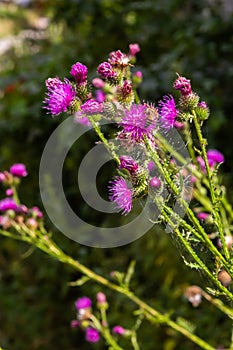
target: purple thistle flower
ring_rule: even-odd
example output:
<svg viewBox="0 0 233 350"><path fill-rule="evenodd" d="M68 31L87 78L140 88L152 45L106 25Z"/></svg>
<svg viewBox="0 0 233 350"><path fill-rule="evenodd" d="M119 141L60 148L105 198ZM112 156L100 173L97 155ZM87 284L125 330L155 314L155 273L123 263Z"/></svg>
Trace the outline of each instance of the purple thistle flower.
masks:
<svg viewBox="0 0 233 350"><path fill-rule="evenodd" d="M125 80L122 87L122 95L125 96L126 96L132 93L132 82L128 80Z"/></svg>
<svg viewBox="0 0 233 350"><path fill-rule="evenodd" d="M160 116L160 120L161 124L164 128L169 129L173 127L174 125L175 120L178 115L179 111L176 108L175 100L174 99L171 95L166 95L168 96L164 96L163 99L158 102L158 111Z"/></svg>
<svg viewBox="0 0 233 350"><path fill-rule="evenodd" d="M98 330L94 328L89 327L89 328L86 329L86 335L85 337L86 341L93 343L97 343L100 339L100 335Z"/></svg>
<svg viewBox="0 0 233 350"><path fill-rule="evenodd" d="M139 167L137 163L135 162L133 158L129 156L123 156L125 155L121 156L120 157L120 162L119 169L124 169L128 170L131 174L133 174L137 171Z"/></svg>
<svg viewBox="0 0 233 350"><path fill-rule="evenodd" d="M78 62L73 65L72 64L72 68L70 72L70 73L75 79L77 83L77 84L81 84L86 82L87 78L88 70L86 66L79 62Z"/></svg>
<svg viewBox="0 0 233 350"><path fill-rule="evenodd" d="M98 89L97 91L96 89L96 101L102 103L100 102L104 102L106 96L104 92L103 91Z"/></svg>
<svg viewBox="0 0 233 350"><path fill-rule="evenodd" d="M212 167L219 163L225 162L224 161L224 157L222 153L217 150L213 149L211 149L207 151L207 156L210 167Z"/></svg>
<svg viewBox="0 0 233 350"><path fill-rule="evenodd" d="M75 99L75 95L76 95L75 91L72 85L68 79L64 79L64 82L61 82L51 86L48 86L48 89L47 96L44 101L47 105L45 108L53 115L58 115L63 112L66 112L67 110Z"/></svg>
<svg viewBox="0 0 233 350"><path fill-rule="evenodd" d="M75 303L75 306L78 311L81 309L91 308L92 303L91 299L85 296L84 297L78 298Z"/></svg>
<svg viewBox="0 0 233 350"><path fill-rule="evenodd" d="M175 80L173 87L174 86L175 89L180 91L181 95L185 96L190 94L191 92L192 94L192 90L190 82L191 81L186 78L181 76L177 76L179 77Z"/></svg>
<svg viewBox="0 0 233 350"><path fill-rule="evenodd" d="M133 43L135 44L130 44L129 47L129 53L131 56L135 56L139 51L140 53L140 47L138 43Z"/></svg>
<svg viewBox="0 0 233 350"><path fill-rule="evenodd" d="M88 115L101 113L102 111L102 104L99 102L93 99L89 99L89 100L85 102L85 103L81 105L81 111L83 112L82 114Z"/></svg>
<svg viewBox="0 0 233 350"><path fill-rule="evenodd" d="M11 210L16 211L18 208L18 206L12 198L5 198L0 201L0 211L4 211Z"/></svg>
<svg viewBox="0 0 233 350"><path fill-rule="evenodd" d="M96 296L97 300L98 303L101 304L105 304L107 300L106 299L106 295L104 293L100 292L98 292Z"/></svg>
<svg viewBox="0 0 233 350"><path fill-rule="evenodd" d="M121 125L122 125L124 134L125 133L129 133L131 137L131 139L136 141L139 142L143 140L145 134L148 138L155 127L155 121L149 124L146 112L147 107L145 105L141 105L133 104L130 109L126 109L125 111L125 115L122 119Z"/></svg>
<svg viewBox="0 0 233 350"><path fill-rule="evenodd" d="M6 191L6 195L9 196L13 196L14 192L12 188L8 188Z"/></svg>
<svg viewBox="0 0 233 350"><path fill-rule="evenodd" d="M132 207L132 193L131 189L129 189L126 182L124 178L120 177L115 177L114 181L110 182L110 184L109 188L110 194L109 199L116 204L119 209L120 212L121 210L123 214L126 215L131 211Z"/></svg>
<svg viewBox="0 0 233 350"><path fill-rule="evenodd" d="M13 164L10 168L10 173L15 176L20 177L24 177L28 175L25 165L21 163L15 163L17 164Z"/></svg>
<svg viewBox="0 0 233 350"><path fill-rule="evenodd" d="M125 330L122 326L118 325L117 325L113 327L112 331L114 334L118 334L121 335L125 334Z"/></svg>
<svg viewBox="0 0 233 350"><path fill-rule="evenodd" d="M208 219L209 215L209 214L204 212L200 212L196 214L198 215L197 216L199 219L204 221Z"/></svg>
<svg viewBox="0 0 233 350"><path fill-rule="evenodd" d="M213 168L216 164L224 162L224 157L222 153L217 150L213 149L211 149L207 151L207 157L209 164L210 168ZM199 164L202 171L204 172L206 171L204 159L200 156L199 155L196 159Z"/></svg>
<svg viewBox="0 0 233 350"><path fill-rule="evenodd" d="M119 50L115 51L114 51L109 54L110 58L109 57L108 61L112 66L122 67L125 67L129 65L129 61L130 61L129 57L124 53L123 53Z"/></svg>
<svg viewBox="0 0 233 350"><path fill-rule="evenodd" d="M61 84L62 84L61 80L57 77L53 78L48 78L45 82L47 89L54 89Z"/></svg>
<svg viewBox="0 0 233 350"><path fill-rule="evenodd" d="M115 80L117 76L116 72L113 71L111 64L107 62L103 62L98 66L97 71L102 78L111 80Z"/></svg>
<svg viewBox="0 0 233 350"><path fill-rule="evenodd" d="M159 178L155 177L154 177L150 179L149 185L153 188L159 188L161 186L161 182Z"/></svg>

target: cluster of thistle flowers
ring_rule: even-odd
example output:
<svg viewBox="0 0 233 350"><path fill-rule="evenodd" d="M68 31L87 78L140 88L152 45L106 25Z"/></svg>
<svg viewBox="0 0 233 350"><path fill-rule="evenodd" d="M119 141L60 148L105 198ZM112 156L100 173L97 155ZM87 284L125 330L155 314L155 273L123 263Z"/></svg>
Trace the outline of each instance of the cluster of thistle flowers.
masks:
<svg viewBox="0 0 233 350"><path fill-rule="evenodd" d="M108 328L106 317L106 311L108 308L108 303L105 294L99 291L96 296L96 301L97 301L96 305L98 312L93 313L92 305L92 301L89 297L85 296L78 298L75 303L75 307L77 314L77 318L71 321L71 328L78 328L82 329L85 333L85 338L88 342L95 343L99 342L101 338L101 334L104 334L104 329ZM127 329L126 329L119 325L115 325L111 330L112 336L117 337L118 335L123 336L129 336L131 332Z"/></svg>
<svg viewBox="0 0 233 350"><path fill-rule="evenodd" d="M161 144L156 139L156 132L169 130L173 128L184 130L186 124L193 120L190 112L194 110L201 124L209 115L209 109L206 102L200 100L198 95L192 89L190 82L187 78L178 75L173 87L180 92L178 107L172 94L166 95L156 105L138 101L136 90L137 86L142 80L142 74L139 70L135 73L131 72L136 55L140 50L139 44L130 44L129 53L125 54L119 50L110 53L108 61L100 63L97 69L99 77L92 79L92 88L87 79L88 71L87 67L79 62L74 64L70 72L74 79L74 83L65 78L63 82L57 77L47 79L46 84L48 91L44 102L49 113L55 116L63 112L74 113L76 121L89 125L91 120L97 122L103 117L114 121L120 129L116 135L116 139L121 141L126 154L120 157L119 169L125 169L127 173L129 182L122 176L116 176L109 186L110 199L123 214L128 214L132 208L133 200L147 194L150 188L154 191L161 190L161 178L151 175L151 171L154 165L148 157L146 164L140 164L128 154L135 144L139 144L145 147L145 138L157 153ZM210 166L212 169L219 163L223 162L224 158L222 154L216 150L209 150L207 154ZM199 169L204 175L205 171L204 161L199 155L195 162L194 168L199 164ZM160 153L161 162L165 162L168 155ZM201 219L208 214L200 213ZM93 87L97 89L93 94ZM174 161L171 168L174 168Z"/></svg>
<svg viewBox="0 0 233 350"><path fill-rule="evenodd" d="M35 206L29 209L25 204L20 204L17 195L16 189L20 183L22 177L27 177L28 173L24 164L20 163L17 163L12 165L8 171L0 172L0 181L5 189L5 193L6 197L0 200L0 227L6 230L11 227L15 223L20 224L24 223L28 228L33 229L37 229L40 221L43 217L43 213Z"/></svg>

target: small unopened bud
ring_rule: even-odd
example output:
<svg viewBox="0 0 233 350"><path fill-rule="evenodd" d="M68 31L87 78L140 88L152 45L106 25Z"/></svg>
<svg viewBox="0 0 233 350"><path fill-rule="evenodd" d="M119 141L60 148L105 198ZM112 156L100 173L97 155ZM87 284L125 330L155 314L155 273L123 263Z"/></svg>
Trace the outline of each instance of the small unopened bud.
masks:
<svg viewBox="0 0 233 350"><path fill-rule="evenodd" d="M154 176L151 180L150 178L149 186L153 188L160 188L161 184L161 182L159 178L155 177Z"/></svg>
<svg viewBox="0 0 233 350"><path fill-rule="evenodd" d="M226 287L230 285L231 281L231 277L225 270L221 270L218 274L218 279L221 283L222 285Z"/></svg>
<svg viewBox="0 0 233 350"><path fill-rule="evenodd" d="M96 296L97 300L98 303L101 304L106 303L106 295L104 293L100 292L98 292Z"/></svg>
<svg viewBox="0 0 233 350"><path fill-rule="evenodd" d="M202 289L199 287L195 285L189 287L187 287L185 291L184 295L192 305L194 307L196 307L201 303L202 299Z"/></svg>

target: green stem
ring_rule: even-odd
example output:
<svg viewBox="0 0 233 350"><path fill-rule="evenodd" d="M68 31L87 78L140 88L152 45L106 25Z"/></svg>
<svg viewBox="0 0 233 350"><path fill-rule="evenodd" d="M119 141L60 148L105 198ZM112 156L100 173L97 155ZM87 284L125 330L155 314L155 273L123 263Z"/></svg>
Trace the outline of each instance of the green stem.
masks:
<svg viewBox="0 0 233 350"><path fill-rule="evenodd" d="M99 137L100 139L103 143L105 147L119 166L120 162L119 158L115 152L113 147L111 147L111 146L108 142L101 130L98 124L93 118L94 117L89 116L89 119L96 133Z"/></svg>
<svg viewBox="0 0 233 350"><path fill-rule="evenodd" d="M207 176L209 183L209 188L211 199L213 206L213 211L212 211L215 222L219 232L219 236L222 244L224 254L227 260L231 259L230 258L230 254L228 248L227 248L225 239L224 234L223 226L219 211L220 200L216 197L214 185L212 179L212 177L208 159L206 149L206 140L203 138L201 128L195 112L193 109L192 113L197 136L199 140L200 145L203 159L205 164Z"/></svg>
<svg viewBox="0 0 233 350"><path fill-rule="evenodd" d="M32 239L30 243L37 246L40 249L51 256L55 258L59 261L70 266L84 275L88 277L92 280L127 297L130 300L136 304L144 313L147 317L153 323L157 323L159 322L167 325L176 331L180 333L204 350L215 350L210 345L200 338L194 334L190 332L185 328L177 324L170 319L168 315L164 315L144 302L140 299L132 292L122 287L111 282L105 278L99 275L80 263L80 262L65 254L52 240L48 238L49 235L39 237L39 241L36 242ZM19 236L16 238L24 241L29 239L29 235L27 238L21 236L19 230ZM4 230L0 230L0 233L4 234ZM123 350L122 349L117 345L119 350Z"/></svg>
<svg viewBox="0 0 233 350"><path fill-rule="evenodd" d="M180 232L179 230L170 218L170 217L166 212L166 207L163 207L163 214L167 222L172 226L175 233L182 245L194 260L197 264L206 274L218 289L219 290L224 294L232 301L233 301L233 296L231 292L218 281L218 280L212 273L199 257L188 242L183 236ZM169 213L170 215L170 210Z"/></svg>

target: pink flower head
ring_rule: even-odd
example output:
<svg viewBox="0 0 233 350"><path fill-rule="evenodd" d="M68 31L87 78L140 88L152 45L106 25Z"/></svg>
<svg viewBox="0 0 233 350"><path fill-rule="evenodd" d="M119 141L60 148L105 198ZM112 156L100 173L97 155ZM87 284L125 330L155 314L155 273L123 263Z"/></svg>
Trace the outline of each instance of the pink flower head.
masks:
<svg viewBox="0 0 233 350"><path fill-rule="evenodd" d="M90 342L91 343L97 343L100 339L100 335L98 330L94 328L89 327L89 328L86 329L86 335L85 337L86 341Z"/></svg>
<svg viewBox="0 0 233 350"><path fill-rule="evenodd" d="M129 52L130 56L135 56L139 51L140 53L140 48L139 44L135 43L134 44L130 44L129 47Z"/></svg>
<svg viewBox="0 0 233 350"><path fill-rule="evenodd" d="M125 155L121 156L120 157L120 162L119 169L124 169L128 170L131 174L133 174L137 171L139 167L137 163L135 162L133 158L129 156L123 156Z"/></svg>
<svg viewBox="0 0 233 350"><path fill-rule="evenodd" d="M190 94L192 91L191 85L189 80L187 78L180 76L178 76L174 83L174 87L175 89L180 91L181 95L185 96Z"/></svg>
<svg viewBox="0 0 233 350"><path fill-rule="evenodd" d="M76 320L72 320L70 324L71 326L71 328L76 328L80 326L80 321Z"/></svg>
<svg viewBox="0 0 233 350"><path fill-rule="evenodd" d="M0 182L4 182L6 178L6 175L2 172L0 172Z"/></svg>
<svg viewBox="0 0 233 350"><path fill-rule="evenodd" d="M117 73L113 71L111 64L107 62L103 62L98 66L97 71L102 78L112 80L116 80L117 74Z"/></svg>
<svg viewBox="0 0 233 350"><path fill-rule="evenodd" d="M110 194L109 199L116 204L119 209L120 212L121 210L123 214L126 215L131 211L132 207L132 193L131 189L129 189L125 180L123 177L115 177L114 181L110 182L109 190Z"/></svg>
<svg viewBox="0 0 233 350"><path fill-rule="evenodd" d="M212 168L216 165L220 163L224 162L224 157L222 153L214 149L211 149L207 151L207 156L210 168ZM199 155L196 159L199 164L202 171L204 172L206 171L204 159L200 156Z"/></svg>
<svg viewBox="0 0 233 350"><path fill-rule="evenodd" d="M89 100L85 102L85 103L81 105L81 110L80 114L83 116L86 116L94 114L98 114L102 112L102 104L99 102L93 99L89 99Z"/></svg>
<svg viewBox="0 0 233 350"><path fill-rule="evenodd" d="M161 125L166 129L169 129L173 127L175 122L176 117L177 117L179 112L176 108L176 106L174 98L170 95L166 96L164 96L162 100L159 101L158 106L158 113L159 111Z"/></svg>
<svg viewBox="0 0 233 350"><path fill-rule="evenodd" d="M104 92L101 90L96 90L96 101L102 103L100 102L104 102L106 96Z"/></svg>
<svg viewBox="0 0 233 350"><path fill-rule="evenodd" d="M125 80L122 87L122 92L123 96L125 96L129 95L132 91L132 82L128 80Z"/></svg>
<svg viewBox="0 0 233 350"><path fill-rule="evenodd" d="M5 212L3 211L11 210L16 211L18 208L18 206L12 198L5 198L0 201L0 211L1 211Z"/></svg>
<svg viewBox="0 0 233 350"><path fill-rule="evenodd" d="M105 83L102 79L98 78L94 78L92 81L93 86L97 88L103 88L105 84Z"/></svg>
<svg viewBox="0 0 233 350"><path fill-rule="evenodd" d="M149 183L150 187L155 188L159 188L161 186L161 182L159 178L155 177L151 178Z"/></svg>
<svg viewBox="0 0 233 350"><path fill-rule="evenodd" d="M33 215L38 218L42 218L43 216L43 214L38 207L35 206L30 209L30 210Z"/></svg>
<svg viewBox="0 0 233 350"><path fill-rule="evenodd" d="M207 151L207 156L210 167L212 167L219 163L225 162L224 161L224 157L222 153L217 150L213 149L211 149Z"/></svg>
<svg viewBox="0 0 233 350"><path fill-rule="evenodd" d="M130 60L128 56L120 51L121 50L117 50L110 53L108 61L112 66L121 67L125 67L129 65L129 62Z"/></svg>
<svg viewBox="0 0 233 350"><path fill-rule="evenodd" d="M114 334L118 334L121 335L125 334L125 330L122 326L118 325L117 325L113 327L112 331Z"/></svg>
<svg viewBox="0 0 233 350"><path fill-rule="evenodd" d="M8 188L6 191L6 195L9 196L13 196L14 192L12 188Z"/></svg>
<svg viewBox="0 0 233 350"><path fill-rule="evenodd" d="M25 165L21 163L15 163L17 164L13 164L10 168L10 173L15 176L20 177L24 177L28 175Z"/></svg>
<svg viewBox="0 0 233 350"><path fill-rule="evenodd" d="M72 85L68 79L64 79L64 82L61 82L61 81L53 86L49 86L48 89L47 96L44 101L47 105L47 106L43 108L47 109L52 115L58 115L63 112L66 112L73 102L74 102L76 93Z"/></svg>
<svg viewBox="0 0 233 350"><path fill-rule="evenodd" d="M152 134L151 133L155 127L155 121L149 124L146 111L147 109L146 105L143 105L133 104L130 108L125 110L125 114L120 124L121 124L123 128L123 132L126 133L130 134L131 139L138 142L142 141L144 139L144 135L148 137Z"/></svg>
<svg viewBox="0 0 233 350"><path fill-rule="evenodd" d="M62 84L61 80L57 77L53 78L48 78L45 82L47 89L54 89L61 84Z"/></svg>
<svg viewBox="0 0 233 350"><path fill-rule="evenodd" d="M155 168L155 163L153 161L149 161L147 165L148 170L151 171Z"/></svg>
<svg viewBox="0 0 233 350"><path fill-rule="evenodd" d="M135 76L140 79L144 78L143 77L143 75L141 71L137 71L136 73L135 71Z"/></svg>
<svg viewBox="0 0 233 350"><path fill-rule="evenodd" d="M84 297L78 298L75 303L75 306L78 311L81 309L91 308L92 303L91 299L85 296Z"/></svg>
<svg viewBox="0 0 233 350"><path fill-rule="evenodd" d="M202 101L198 103L198 106L204 109L207 109L208 107L207 103L204 101Z"/></svg>
<svg viewBox="0 0 233 350"><path fill-rule="evenodd" d="M209 216L209 214L204 212L199 212L198 214L197 212L197 217L201 220L205 221Z"/></svg>
<svg viewBox="0 0 233 350"><path fill-rule="evenodd" d="M86 66L79 62L78 62L73 65L72 64L72 68L70 72L70 73L75 79L77 83L77 84L81 84L86 82L87 78L88 70Z"/></svg>
<svg viewBox="0 0 233 350"><path fill-rule="evenodd" d="M97 300L97 301L99 304L103 304L106 303L106 295L104 293L100 292L98 292L96 296Z"/></svg>

